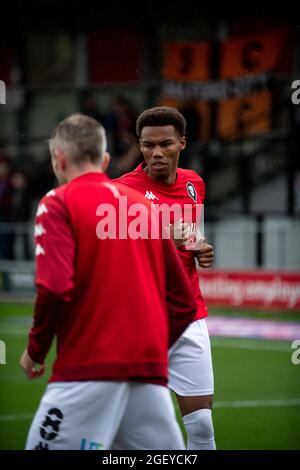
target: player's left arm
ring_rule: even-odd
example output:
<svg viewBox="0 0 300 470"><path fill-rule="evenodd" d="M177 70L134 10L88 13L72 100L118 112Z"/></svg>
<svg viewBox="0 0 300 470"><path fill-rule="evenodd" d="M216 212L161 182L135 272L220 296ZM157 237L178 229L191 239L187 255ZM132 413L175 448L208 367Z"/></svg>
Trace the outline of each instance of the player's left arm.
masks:
<svg viewBox="0 0 300 470"><path fill-rule="evenodd" d="M214 258L214 250L213 246L209 244L204 241L200 249L194 252L195 257L197 260L201 268L209 268L212 266Z"/></svg>
<svg viewBox="0 0 300 470"><path fill-rule="evenodd" d="M27 346L20 360L20 364L29 379L34 379L43 375L45 368L44 362L51 345L61 319L69 305L74 284L74 271L75 243L64 204L56 197L45 198L41 202L38 209L35 228L36 240L36 281L37 289L32 327L29 332Z"/></svg>
<svg viewBox="0 0 300 470"><path fill-rule="evenodd" d="M30 356L27 348L26 348L23 353L20 359L20 365L23 370L25 373L28 379L32 380L40 377L44 374L45 370L45 364L37 365L36 363Z"/></svg>

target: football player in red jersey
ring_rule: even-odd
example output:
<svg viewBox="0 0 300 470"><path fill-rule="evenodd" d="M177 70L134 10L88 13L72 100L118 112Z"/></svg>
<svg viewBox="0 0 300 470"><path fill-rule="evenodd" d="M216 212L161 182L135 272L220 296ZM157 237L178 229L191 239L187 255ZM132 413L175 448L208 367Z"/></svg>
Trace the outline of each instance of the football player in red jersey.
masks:
<svg viewBox="0 0 300 470"><path fill-rule="evenodd" d="M184 445L167 387L168 369L168 350L195 317L196 307L192 289L171 240L107 236L101 229L101 208L111 208L119 221L121 197L126 197L129 212L134 205L145 201L137 191L113 183L104 173L110 156L105 152L106 140L104 129L95 119L76 113L61 122L54 131L50 140L50 148L53 170L62 186L50 191L39 203L35 226L37 291L33 324L29 334L28 345L21 358L21 365L29 379L34 379L44 374L44 359L55 336L57 340L57 353L50 380L30 429L26 449L183 449ZM146 209L144 216L149 219L149 213Z"/></svg>
<svg viewBox="0 0 300 470"><path fill-rule="evenodd" d="M169 386L176 394L188 437L188 449L215 449L214 431L211 412L212 408L214 388L210 342L205 319L208 313L199 285L199 279L195 260L198 260L200 267L207 268L211 266L214 254L213 247L204 241L201 246L194 244L194 251L188 244L190 225L184 220L176 219L176 214L171 221L174 239L179 254L190 280L197 304L197 314L196 319L177 342L169 351ZM186 145L185 133L186 129L186 121L182 115L177 109L169 107L156 107L145 110L137 119L136 128L140 143L140 147L145 161L131 172L120 177L117 181L139 191L156 206L167 204L170 208L174 204L182 206L189 206L193 215L192 224L197 227L199 222L196 218L196 206L204 203L205 193L205 185L201 177L195 171L178 168L179 155ZM181 237L177 237L178 230L183 233Z"/></svg>

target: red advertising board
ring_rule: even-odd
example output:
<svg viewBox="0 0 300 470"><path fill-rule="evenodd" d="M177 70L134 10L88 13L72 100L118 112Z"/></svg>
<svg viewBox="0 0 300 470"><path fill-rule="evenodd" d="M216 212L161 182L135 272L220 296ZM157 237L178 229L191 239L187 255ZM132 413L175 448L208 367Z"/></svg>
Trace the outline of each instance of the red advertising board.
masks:
<svg viewBox="0 0 300 470"><path fill-rule="evenodd" d="M235 271L207 271L201 270L199 274L201 289L205 299L209 305L217 305L237 307L252 307L266 309L300 310L300 273L267 272L251 271L247 272Z"/></svg>
<svg viewBox="0 0 300 470"><path fill-rule="evenodd" d="M12 49L7 48L3 47L2 48L0 44L0 80L4 81L5 85L7 86L11 84L11 79L13 63L13 54Z"/></svg>
<svg viewBox="0 0 300 470"><path fill-rule="evenodd" d="M110 28L106 27L94 32L89 35L88 42L89 81L92 84L126 82L136 82L141 78L140 63L140 41L135 30L128 28L118 28L114 27Z"/></svg>

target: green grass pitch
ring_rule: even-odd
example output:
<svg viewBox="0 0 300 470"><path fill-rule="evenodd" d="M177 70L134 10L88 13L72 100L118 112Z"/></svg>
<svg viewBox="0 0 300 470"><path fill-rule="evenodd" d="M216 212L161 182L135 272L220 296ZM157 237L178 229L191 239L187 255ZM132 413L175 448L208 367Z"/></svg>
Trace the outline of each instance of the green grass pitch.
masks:
<svg viewBox="0 0 300 470"><path fill-rule="evenodd" d="M293 365L291 361L291 342L234 338L211 338L215 378L215 407L213 412L217 449L300 449L300 365ZM6 343L6 365L0 365L0 449L23 449L27 433L33 414L37 407L48 377L53 356L53 350L48 359L48 373L45 378L28 382L19 366L19 358L26 344L26 336L32 310L31 305L6 304L0 306L0 339ZM211 310L212 315L225 314L256 318L289 319L300 321L300 315L280 313L264 314L254 311Z"/></svg>

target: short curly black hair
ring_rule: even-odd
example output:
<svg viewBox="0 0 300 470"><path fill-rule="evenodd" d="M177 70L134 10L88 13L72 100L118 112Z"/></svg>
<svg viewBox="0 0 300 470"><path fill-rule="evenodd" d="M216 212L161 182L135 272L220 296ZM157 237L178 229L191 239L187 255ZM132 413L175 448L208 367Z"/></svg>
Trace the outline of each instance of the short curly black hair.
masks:
<svg viewBox="0 0 300 470"><path fill-rule="evenodd" d="M136 132L139 138L141 134L143 128L147 126L154 127L162 126L173 125L177 132L181 137L185 135L186 129L186 121L184 117L176 108L170 107L155 107L144 110L139 116L136 123Z"/></svg>

